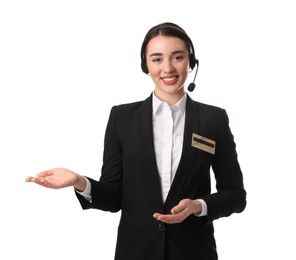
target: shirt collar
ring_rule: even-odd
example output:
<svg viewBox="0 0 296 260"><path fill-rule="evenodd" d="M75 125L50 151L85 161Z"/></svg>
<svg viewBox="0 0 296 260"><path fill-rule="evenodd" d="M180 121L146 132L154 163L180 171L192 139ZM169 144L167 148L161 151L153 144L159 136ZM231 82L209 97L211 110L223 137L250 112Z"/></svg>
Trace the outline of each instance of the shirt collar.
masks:
<svg viewBox="0 0 296 260"><path fill-rule="evenodd" d="M172 107L174 106L179 108L181 112L182 115L186 114L185 113L186 107L187 95L186 92L183 96L175 105L171 106ZM153 116L156 113L159 108L161 104L162 104L166 102L161 101L155 94L153 91Z"/></svg>

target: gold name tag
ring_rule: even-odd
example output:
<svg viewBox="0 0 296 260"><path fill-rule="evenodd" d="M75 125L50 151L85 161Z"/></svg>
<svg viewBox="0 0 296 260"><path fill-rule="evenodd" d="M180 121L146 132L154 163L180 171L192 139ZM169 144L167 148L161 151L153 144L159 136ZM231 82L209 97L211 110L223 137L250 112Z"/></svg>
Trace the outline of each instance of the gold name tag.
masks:
<svg viewBox="0 0 296 260"><path fill-rule="evenodd" d="M196 148L212 154L216 154L215 153L216 142L212 140L196 134L194 132L192 135L192 146Z"/></svg>

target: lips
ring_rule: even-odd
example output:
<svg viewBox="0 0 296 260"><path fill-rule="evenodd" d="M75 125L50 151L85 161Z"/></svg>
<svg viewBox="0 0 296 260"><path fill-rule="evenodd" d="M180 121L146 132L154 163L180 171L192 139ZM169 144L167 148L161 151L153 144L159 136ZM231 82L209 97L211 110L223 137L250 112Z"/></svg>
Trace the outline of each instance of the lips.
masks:
<svg viewBox="0 0 296 260"><path fill-rule="evenodd" d="M176 83L178 78L177 76L172 77L172 76L170 77L163 77L161 78L164 83L164 84L168 85L172 85Z"/></svg>

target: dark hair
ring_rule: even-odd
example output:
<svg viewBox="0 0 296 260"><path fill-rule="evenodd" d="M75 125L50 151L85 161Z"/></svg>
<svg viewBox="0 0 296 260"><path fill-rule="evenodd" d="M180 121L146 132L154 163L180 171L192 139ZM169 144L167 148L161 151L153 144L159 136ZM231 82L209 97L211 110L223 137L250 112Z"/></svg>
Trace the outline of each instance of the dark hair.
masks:
<svg viewBox="0 0 296 260"><path fill-rule="evenodd" d="M181 27L176 24L168 22L166 22L157 25L151 28L147 33L142 44L141 51L141 67L143 72L147 74L148 74L148 70L146 60L146 50L148 42L153 38L159 35L170 36L174 36L179 38L184 41L189 53L189 65L192 70L195 66L197 62L195 55L194 47L191 40L187 34Z"/></svg>

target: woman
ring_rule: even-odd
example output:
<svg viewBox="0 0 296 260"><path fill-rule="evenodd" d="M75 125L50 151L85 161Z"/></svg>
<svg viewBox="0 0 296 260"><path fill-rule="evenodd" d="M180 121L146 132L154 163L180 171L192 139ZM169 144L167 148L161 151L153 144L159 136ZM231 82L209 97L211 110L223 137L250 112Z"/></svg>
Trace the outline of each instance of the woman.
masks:
<svg viewBox="0 0 296 260"><path fill-rule="evenodd" d="M234 139L229 126L226 111L220 108L193 101L186 92L184 87L189 71L198 65L192 42L184 30L174 23L162 23L151 28L145 36L141 50L141 69L152 78L155 88L149 97L143 101L115 106L111 109L105 135L103 165L99 182L66 169L57 168L42 172L35 177L28 177L26 181L35 183L50 188L61 188L73 186L83 209L93 208L113 212L121 211L121 218L119 223L115 259L140 260L199 260L211 260L218 259L214 234L213 220L243 211L246 205L246 192L244 188L242 173L238 162ZM210 169L212 168L215 176L217 192L211 193Z"/></svg>

